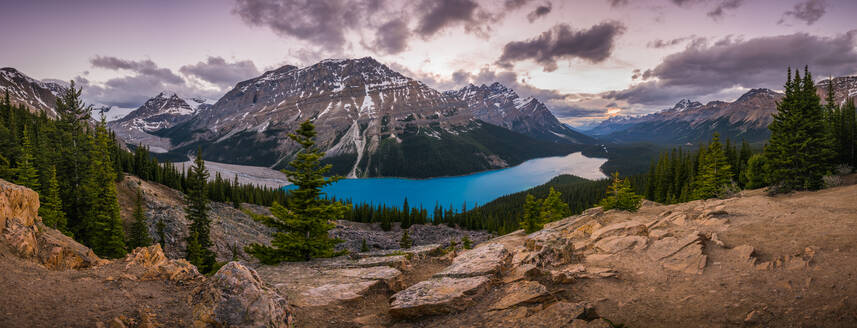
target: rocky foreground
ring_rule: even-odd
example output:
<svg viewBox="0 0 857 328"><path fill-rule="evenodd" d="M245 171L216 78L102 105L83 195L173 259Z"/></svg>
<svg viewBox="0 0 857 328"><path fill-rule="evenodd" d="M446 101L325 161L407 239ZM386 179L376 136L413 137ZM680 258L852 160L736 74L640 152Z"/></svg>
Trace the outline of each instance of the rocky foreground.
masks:
<svg viewBox="0 0 857 328"><path fill-rule="evenodd" d="M434 243L403 251L381 250L332 259L268 266L232 261L211 277L200 276L185 260L170 260L158 246L138 249L123 259L104 261L84 247L42 225L37 213L38 197L31 190L0 181L0 291L0 326L167 327L177 326L298 327L610 327L612 323L633 327L851 327L857 319L857 282L853 278L857 273L857 185L768 198L761 190L744 192L736 198L692 202L667 206L647 202L637 213L591 209L580 215L554 222L529 236L520 231L483 242L471 250L453 250Z"/></svg>

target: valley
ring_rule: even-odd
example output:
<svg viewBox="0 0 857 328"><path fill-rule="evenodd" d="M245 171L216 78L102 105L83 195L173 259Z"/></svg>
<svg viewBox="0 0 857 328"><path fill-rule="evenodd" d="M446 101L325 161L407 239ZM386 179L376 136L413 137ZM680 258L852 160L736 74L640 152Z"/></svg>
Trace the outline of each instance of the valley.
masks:
<svg viewBox="0 0 857 328"><path fill-rule="evenodd" d="M857 0L504 0L368 0L80 1L0 1L2 41L0 73L0 327L135 328L431 328L854 327L857 319L857 32Z"/></svg>

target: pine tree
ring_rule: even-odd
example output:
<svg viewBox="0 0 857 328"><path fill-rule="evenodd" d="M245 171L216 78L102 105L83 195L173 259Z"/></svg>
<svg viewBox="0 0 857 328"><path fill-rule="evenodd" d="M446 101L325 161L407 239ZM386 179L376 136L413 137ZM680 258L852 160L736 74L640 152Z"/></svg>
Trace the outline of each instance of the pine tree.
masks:
<svg viewBox="0 0 857 328"><path fill-rule="evenodd" d="M361 245L360 252L369 252L369 248L365 239L366 238L362 239Z"/></svg>
<svg viewBox="0 0 857 328"><path fill-rule="evenodd" d="M463 238L462 236L461 242L463 246L464 249L471 249L472 247L472 242L467 234Z"/></svg>
<svg viewBox="0 0 857 328"><path fill-rule="evenodd" d="M707 150L702 158L702 162L700 166L700 170L695 178L694 193L694 197L698 199L704 199L716 197L723 187L727 185L731 182L732 175L731 166L727 157L719 141L719 134L715 133L712 141L709 145Z"/></svg>
<svg viewBox="0 0 857 328"><path fill-rule="evenodd" d="M17 166L15 170L16 175L15 182L17 184L25 186L38 192L40 188L38 173L34 165L34 151L27 128L25 125L23 132L21 139L22 139L21 153L17 161Z"/></svg>
<svg viewBox="0 0 857 328"><path fill-rule="evenodd" d="M57 127L53 140L57 145L57 170L63 204L68 220L69 229L82 240L89 240L83 231L87 229L85 222L93 219L87 215L92 196L86 191L89 169L92 163L91 158L95 157L91 152L91 135L88 131L90 118L91 106L86 106L81 98L82 89L75 87L75 83L71 80L71 86L57 98L57 107L58 119L56 123Z"/></svg>
<svg viewBox="0 0 857 328"><path fill-rule="evenodd" d="M139 188L136 193L135 205L133 215L134 222L132 223L128 245L129 250L135 249L138 247L143 247L151 245L152 241L149 235L148 228L146 224L146 220L142 205L143 203L142 192Z"/></svg>
<svg viewBox="0 0 857 328"><path fill-rule="evenodd" d="M527 193L526 199L524 204L524 208L523 215L521 219L521 228L524 229L526 233L531 233L539 230L543 227L543 223L541 221L541 202L532 195Z"/></svg>
<svg viewBox="0 0 857 328"><path fill-rule="evenodd" d="M412 239L409 235L409 230L407 229L403 229L403 234L399 242L400 248L405 249L411 248L413 244L413 240Z"/></svg>
<svg viewBox="0 0 857 328"><path fill-rule="evenodd" d="M807 67L803 79L796 70L794 79L792 79L790 68L785 88L785 96L777 105L778 112L774 114L774 120L769 126L771 137L764 153L770 169L769 176L773 187L772 192L786 192L794 190L812 190L822 188L824 184L822 178L829 170L833 154L828 126L824 119L824 111Z"/></svg>
<svg viewBox="0 0 857 328"><path fill-rule="evenodd" d="M156 227L156 232L158 236L159 242L163 248L164 247L166 246L165 233L165 224L162 219L157 222Z"/></svg>
<svg viewBox="0 0 857 328"><path fill-rule="evenodd" d="M273 247L253 243L245 249L263 263L270 264L286 261L303 261L318 257L329 257L335 255L334 246L341 241L329 238L328 231L335 226L329 221L343 218L347 206L339 202L321 199L323 187L341 179L341 177L324 178L324 174L332 168L331 164L321 166L320 160L324 155L315 145L314 138L316 134L313 124L308 120L301 124L297 132L288 136L304 148L289 165L294 169L284 171L288 178L297 188L290 191L291 195L288 199L288 210L276 203L270 208L274 217L267 217L261 222L276 229L271 243Z"/></svg>
<svg viewBox="0 0 857 328"><path fill-rule="evenodd" d="M857 112L853 98L849 98L841 109L840 119L841 151L841 163L849 164L852 168L857 166Z"/></svg>
<svg viewBox="0 0 857 328"><path fill-rule="evenodd" d="M214 268L215 262L215 254L209 249L212 245L210 237L210 219L208 215L207 182L209 174L205 167L205 164L201 156L201 149L198 149L194 163L188 171L185 201L186 206L185 211L187 219L190 223L187 241L188 248L187 249L186 259L197 267L202 272L207 273Z"/></svg>
<svg viewBox="0 0 857 328"><path fill-rule="evenodd" d="M605 210L617 209L635 212L639 209L643 197L634 193L629 178L621 179L618 172L613 173L613 181L607 190L607 197L603 199L597 204Z"/></svg>
<svg viewBox="0 0 857 328"><path fill-rule="evenodd" d="M45 188L39 210L39 214L42 218L45 225L61 231L64 233L69 234L66 224L67 224L65 214L62 209L62 202L60 197L59 184L56 177L56 170L54 166L52 166L49 171L48 183Z"/></svg>
<svg viewBox="0 0 857 328"><path fill-rule="evenodd" d="M108 147L109 137L103 117L101 122L96 126L95 136L90 139L92 150L88 175L84 187L89 197L88 210L83 222L84 238L95 253L101 256L112 258L122 257L125 253L125 246L123 229L115 184L116 174L113 170L113 166Z"/></svg>
<svg viewBox="0 0 857 328"><path fill-rule="evenodd" d="M542 224L559 220L570 215L571 211L567 203L564 202L561 198L562 194L558 192L551 186L547 197L542 202L540 217Z"/></svg>
<svg viewBox="0 0 857 328"><path fill-rule="evenodd" d="M767 186L766 177L766 161L763 154L755 154L747 161L747 168L744 172L744 178L746 182L746 188L751 189L761 188Z"/></svg>

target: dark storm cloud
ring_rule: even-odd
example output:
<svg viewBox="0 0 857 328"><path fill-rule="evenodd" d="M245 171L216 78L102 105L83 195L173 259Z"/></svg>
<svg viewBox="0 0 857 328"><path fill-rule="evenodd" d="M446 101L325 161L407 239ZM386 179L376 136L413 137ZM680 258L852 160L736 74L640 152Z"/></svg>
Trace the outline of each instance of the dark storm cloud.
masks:
<svg viewBox="0 0 857 328"><path fill-rule="evenodd" d="M421 12L425 13L420 19L415 32L424 37L429 37L440 31L446 27L458 24L466 24L475 22L477 10L479 6L475 1L469 0L424 0L419 6Z"/></svg>
<svg viewBox="0 0 857 328"><path fill-rule="evenodd" d="M377 31L374 47L384 53L393 54L401 52L406 49L411 34L406 21L400 18L397 18L389 21L378 28Z"/></svg>
<svg viewBox="0 0 857 328"><path fill-rule="evenodd" d="M539 18L540 18L547 15L548 14L552 11L552 3L548 2L548 3L539 6L527 15L528 20L532 23L533 22Z"/></svg>
<svg viewBox="0 0 857 328"><path fill-rule="evenodd" d="M155 77L164 81L167 83L184 83L184 80L170 70L165 68L159 68L155 63L150 60L135 61L131 60L126 60L114 57L104 56L97 56L89 60L93 67L115 70L128 70L136 73L140 75Z"/></svg>
<svg viewBox="0 0 857 328"><path fill-rule="evenodd" d="M187 76L193 76L209 83L216 85L221 88L225 88L233 85L236 83L259 75L260 72L252 61L247 60L228 63L221 57L208 57L206 61L202 61L196 64L182 66L179 71Z"/></svg>
<svg viewBox="0 0 857 328"><path fill-rule="evenodd" d="M345 34L347 30L366 24L374 14L382 10L386 2L379 0L236 0L233 12L242 18L247 24L268 27L278 34L312 42L327 50L334 51L341 51L346 44Z"/></svg>
<svg viewBox="0 0 857 328"><path fill-rule="evenodd" d="M857 29L846 33L831 37L814 36L805 33L740 40L728 39L719 41L711 45L697 43L680 52L667 56L660 64L650 71L643 72L642 78L646 81L633 86L625 90L608 92L606 97L638 104L660 104L669 103L681 98L690 98L719 93L733 87L752 88L761 87L779 89L784 82L786 68L807 66L818 76L853 74L857 69Z"/></svg>
<svg viewBox="0 0 857 328"><path fill-rule="evenodd" d="M516 61L533 60L542 65L545 71L553 71L557 69L557 60L563 59L578 58L597 63L604 61L611 55L617 37L625 31L625 25L615 21L604 21L585 30L573 30L568 24L560 24L530 40L510 42L505 45L502 54L496 63L507 68L511 68Z"/></svg>
<svg viewBox="0 0 857 328"><path fill-rule="evenodd" d="M811 25L821 18L826 12L827 3L826 0L809 0L802 2L795 5L792 10L787 11L783 14L783 18L779 20L778 24L784 24L786 17L791 17L803 21L808 25Z"/></svg>

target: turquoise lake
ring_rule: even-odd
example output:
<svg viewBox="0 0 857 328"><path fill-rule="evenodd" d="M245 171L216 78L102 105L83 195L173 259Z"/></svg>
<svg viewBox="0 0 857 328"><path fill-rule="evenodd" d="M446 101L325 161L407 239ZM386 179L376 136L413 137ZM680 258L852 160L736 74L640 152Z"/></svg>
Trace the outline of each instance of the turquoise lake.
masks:
<svg viewBox="0 0 857 328"><path fill-rule="evenodd" d="M501 196L525 190L545 183L558 175L570 174L589 179L599 179L607 177L598 169L608 160L600 158L588 158L579 153L573 153L566 156L550 157L533 159L513 167L476 173L468 175L425 179L378 178L345 179L328 186L324 190L328 197L334 197L341 200L349 199L356 204L363 203L382 204L400 206L406 197L411 207L421 206L430 210L438 203L445 208L452 206L456 209L461 209L464 202L470 208L477 204L484 204Z"/></svg>

